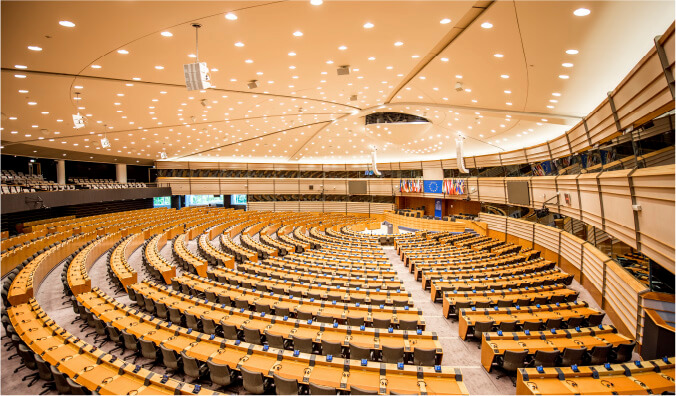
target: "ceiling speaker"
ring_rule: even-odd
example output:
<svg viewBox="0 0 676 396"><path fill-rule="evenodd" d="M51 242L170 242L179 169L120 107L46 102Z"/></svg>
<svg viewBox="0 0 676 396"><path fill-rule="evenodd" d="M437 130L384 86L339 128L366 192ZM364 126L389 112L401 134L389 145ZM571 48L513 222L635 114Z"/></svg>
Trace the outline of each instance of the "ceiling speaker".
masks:
<svg viewBox="0 0 676 396"><path fill-rule="evenodd" d="M358 96L356 95L351 95L350 97L350 101L356 101L358 100Z"/></svg>
<svg viewBox="0 0 676 396"><path fill-rule="evenodd" d="M350 73L349 65L342 65L344 66L340 66L337 70L337 74L340 75L349 75Z"/></svg>
<svg viewBox="0 0 676 396"><path fill-rule="evenodd" d="M249 89L254 89L258 87L257 82L257 80L252 80L247 84Z"/></svg>

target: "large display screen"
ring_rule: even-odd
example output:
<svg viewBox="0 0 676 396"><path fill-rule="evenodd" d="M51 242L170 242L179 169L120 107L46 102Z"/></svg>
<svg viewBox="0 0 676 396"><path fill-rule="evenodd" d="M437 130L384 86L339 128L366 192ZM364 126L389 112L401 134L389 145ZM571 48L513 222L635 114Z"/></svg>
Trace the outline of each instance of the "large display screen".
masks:
<svg viewBox="0 0 676 396"><path fill-rule="evenodd" d="M231 205L246 205L247 203L247 195L243 194L233 194L235 195L231 195Z"/></svg>
<svg viewBox="0 0 676 396"><path fill-rule="evenodd" d="M170 207L171 205L171 199L168 195L163 197L154 197L153 200L153 207L157 208L158 207Z"/></svg>
<svg viewBox="0 0 676 396"><path fill-rule="evenodd" d="M186 206L198 206L219 205L223 205L223 195L186 195Z"/></svg>

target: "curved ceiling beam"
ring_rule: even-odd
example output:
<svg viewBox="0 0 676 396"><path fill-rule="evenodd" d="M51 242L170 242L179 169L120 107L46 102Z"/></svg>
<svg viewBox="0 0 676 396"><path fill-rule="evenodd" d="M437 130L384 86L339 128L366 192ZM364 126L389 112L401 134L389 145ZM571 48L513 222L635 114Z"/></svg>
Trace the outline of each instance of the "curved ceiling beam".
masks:
<svg viewBox="0 0 676 396"><path fill-rule="evenodd" d="M149 81L124 79L120 78L94 76L69 73L64 73L43 71L24 69L6 68L2 68L2 72L19 72L23 74L29 73L34 74L60 77L77 78L108 81L124 83L143 84L177 88L185 88L185 84L177 84ZM207 90L228 93L236 93L281 98L312 101L346 107L357 110L361 110L360 108L346 104L319 99L298 97L296 96L268 93L248 91L234 90L219 88L210 88Z"/></svg>
<svg viewBox="0 0 676 396"><path fill-rule="evenodd" d="M389 104L395 96L437 56L447 48L455 40L480 16L496 1L494 0L476 1L470 9L431 50L409 73L386 99L384 103Z"/></svg>
<svg viewBox="0 0 676 396"><path fill-rule="evenodd" d="M348 114L345 114L337 118L330 121L325 125L318 129L313 135L309 136L307 140L299 147L299 149L290 156L288 158L289 161L294 160L294 158L307 144L308 143L323 130L333 123L342 119L343 118L348 116L352 114L358 114L358 110Z"/></svg>
<svg viewBox="0 0 676 396"><path fill-rule="evenodd" d="M481 107L465 106L455 105L443 103L417 102L398 102L394 103L389 103L385 105L372 106L372 107L363 109L358 113L365 114L371 111L381 109L388 106L424 106L467 111L478 111L488 113L507 113L515 115L522 115L532 117L537 117L541 118L545 117L549 118L553 117L560 118L576 123L580 121L583 117L571 115L551 113L528 112L524 111L516 111L504 109L485 108ZM348 114L355 114L353 112Z"/></svg>

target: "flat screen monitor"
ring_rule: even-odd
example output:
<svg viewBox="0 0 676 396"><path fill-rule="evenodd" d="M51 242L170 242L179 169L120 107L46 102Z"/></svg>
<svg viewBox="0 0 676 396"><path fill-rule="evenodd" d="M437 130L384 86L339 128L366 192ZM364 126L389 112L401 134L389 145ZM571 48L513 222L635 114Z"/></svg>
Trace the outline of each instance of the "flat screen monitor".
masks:
<svg viewBox="0 0 676 396"><path fill-rule="evenodd" d="M247 203L247 195L243 194L234 194L232 195L231 196L231 205L246 205Z"/></svg>
<svg viewBox="0 0 676 396"><path fill-rule="evenodd" d="M186 206L208 206L223 205L223 195L186 195Z"/></svg>
<svg viewBox="0 0 676 396"><path fill-rule="evenodd" d="M154 197L153 200L153 206L154 208L163 207L171 207L171 197L169 196L165 196L163 197Z"/></svg>

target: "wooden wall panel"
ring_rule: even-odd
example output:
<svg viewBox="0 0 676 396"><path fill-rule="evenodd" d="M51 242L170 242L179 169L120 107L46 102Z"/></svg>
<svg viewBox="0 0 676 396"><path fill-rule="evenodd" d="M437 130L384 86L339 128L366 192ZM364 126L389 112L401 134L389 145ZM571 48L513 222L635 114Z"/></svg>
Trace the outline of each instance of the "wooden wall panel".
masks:
<svg viewBox="0 0 676 396"><path fill-rule="evenodd" d="M472 178L470 181L470 186L473 184L477 185L479 198L483 202L497 203L506 204L505 182L504 178ZM472 199L476 199L476 192L471 194Z"/></svg>
<svg viewBox="0 0 676 396"><path fill-rule="evenodd" d="M604 211L606 231L628 245L636 248L636 238L634 218L631 199L627 199L630 195L630 190L627 180L627 175L632 171L628 170L621 170L613 172L604 172L598 177L601 184L603 207L608 209Z"/></svg>
<svg viewBox="0 0 676 396"><path fill-rule="evenodd" d="M666 268L674 273L674 245L675 203L674 164L665 167L638 169L632 175L637 204L641 206L642 210L638 212L638 220L640 225L641 251Z"/></svg>
<svg viewBox="0 0 676 396"><path fill-rule="evenodd" d="M598 228L602 228L602 216L597 183L596 178L598 174L585 174L578 177L581 205L583 213L583 218L581 220L590 225L592 225Z"/></svg>

